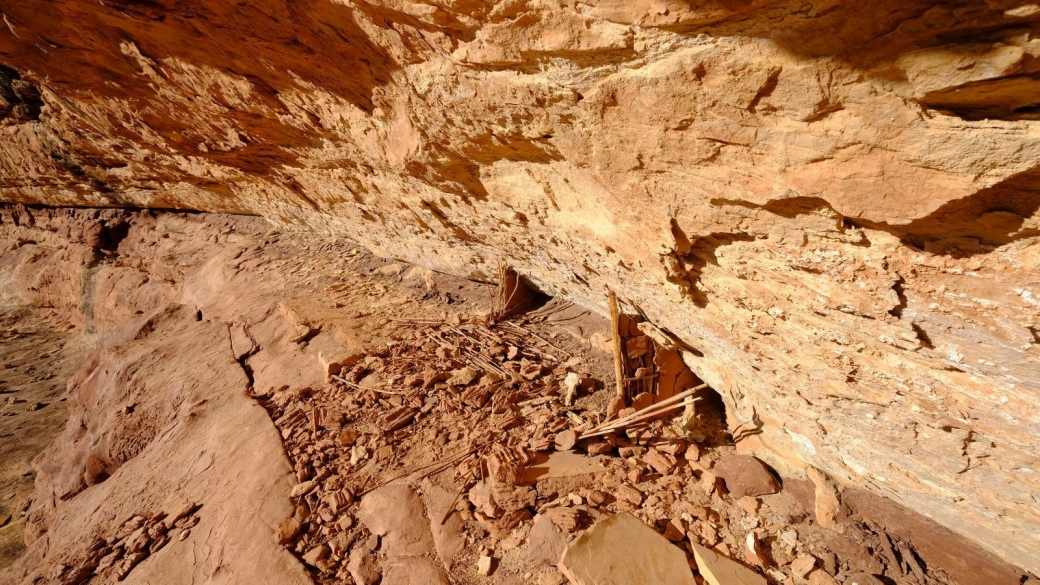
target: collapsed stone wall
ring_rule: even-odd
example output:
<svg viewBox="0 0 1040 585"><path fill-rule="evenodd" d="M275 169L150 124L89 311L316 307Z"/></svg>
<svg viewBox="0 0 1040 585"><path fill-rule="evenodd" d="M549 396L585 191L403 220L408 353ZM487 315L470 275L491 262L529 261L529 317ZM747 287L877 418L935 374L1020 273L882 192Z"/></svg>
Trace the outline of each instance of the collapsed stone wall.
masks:
<svg viewBox="0 0 1040 585"><path fill-rule="evenodd" d="M658 0L348 1L252 2L242 8L220 2L32 0L2 9L0 95L9 104L0 122L0 200L27 203L180 208L262 215L282 224L356 240L377 251L455 274L492 279L500 263L511 265L542 289L603 310L608 289L660 328L660 336L683 348L690 367L724 395L739 443L787 471L812 466L841 482L867 487L922 512L1033 572L1040 572L1040 413L1034 405L1040 386L1040 147L1036 6L1003 0L841 2L781 0Z"/></svg>

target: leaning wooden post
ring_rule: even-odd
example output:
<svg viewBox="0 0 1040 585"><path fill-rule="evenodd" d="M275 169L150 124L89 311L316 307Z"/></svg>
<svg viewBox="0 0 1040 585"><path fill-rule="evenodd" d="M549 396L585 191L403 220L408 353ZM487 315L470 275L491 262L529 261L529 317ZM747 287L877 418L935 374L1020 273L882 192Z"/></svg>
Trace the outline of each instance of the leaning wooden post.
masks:
<svg viewBox="0 0 1040 585"><path fill-rule="evenodd" d="M613 341L613 348L617 386L617 396L626 399L625 384L625 371L623 357L618 304L616 295L613 291L609 291L609 300L611 319L611 330Z"/></svg>

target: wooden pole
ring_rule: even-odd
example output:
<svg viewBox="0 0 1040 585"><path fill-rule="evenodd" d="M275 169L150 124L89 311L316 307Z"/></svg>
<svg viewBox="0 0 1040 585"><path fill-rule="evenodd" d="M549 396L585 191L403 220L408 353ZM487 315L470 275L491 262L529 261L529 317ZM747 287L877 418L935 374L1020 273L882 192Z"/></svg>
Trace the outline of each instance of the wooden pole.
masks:
<svg viewBox="0 0 1040 585"><path fill-rule="evenodd" d="M611 329L613 341L613 347L617 385L617 395L627 400L625 389L625 377L624 356L622 350L622 344L619 319L619 312L616 294L612 290L609 293L609 300L611 319Z"/></svg>
<svg viewBox="0 0 1040 585"><path fill-rule="evenodd" d="M705 383L674 396L659 403L651 405L641 410L622 418L604 423L592 429L579 437L579 440L595 436L603 435L662 414L669 411L685 406L690 403L700 400L700 398L688 398L693 394L707 387Z"/></svg>

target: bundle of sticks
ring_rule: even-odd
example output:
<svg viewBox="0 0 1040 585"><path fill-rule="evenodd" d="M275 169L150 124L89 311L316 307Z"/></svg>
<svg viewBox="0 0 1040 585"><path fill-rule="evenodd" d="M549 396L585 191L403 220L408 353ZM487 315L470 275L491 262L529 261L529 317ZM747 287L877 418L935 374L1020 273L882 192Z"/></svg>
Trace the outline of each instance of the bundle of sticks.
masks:
<svg viewBox="0 0 1040 585"><path fill-rule="evenodd" d="M583 439L608 434L613 432L658 416L664 413L681 408L683 408L701 399L693 396L698 391L707 388L707 384L702 384L673 396L656 404L652 404L642 409L623 417L605 422L581 435L578 439Z"/></svg>

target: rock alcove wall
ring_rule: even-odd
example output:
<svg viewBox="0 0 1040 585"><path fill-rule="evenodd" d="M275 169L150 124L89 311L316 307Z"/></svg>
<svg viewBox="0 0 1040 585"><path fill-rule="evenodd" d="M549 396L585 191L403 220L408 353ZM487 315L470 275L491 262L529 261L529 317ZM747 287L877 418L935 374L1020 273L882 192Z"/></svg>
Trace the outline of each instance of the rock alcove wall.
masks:
<svg viewBox="0 0 1040 585"><path fill-rule="evenodd" d="M222 2L32 0L4 6L0 39L0 201L53 205L162 207L264 215L277 223L357 241L383 254L474 278L493 278L501 262L513 267L544 290L604 310L608 290L616 291L626 311L642 314L685 352L690 367L722 393L743 445L788 471L814 467L842 483L865 486L927 515L1032 572L1040 572L1040 413L1035 406L1040 384L1040 129L1037 118L1040 7L1004 0L842 2L831 0L634 0L376 1Z"/></svg>

